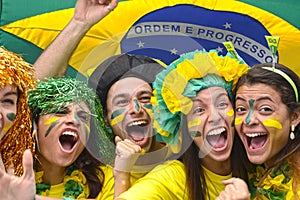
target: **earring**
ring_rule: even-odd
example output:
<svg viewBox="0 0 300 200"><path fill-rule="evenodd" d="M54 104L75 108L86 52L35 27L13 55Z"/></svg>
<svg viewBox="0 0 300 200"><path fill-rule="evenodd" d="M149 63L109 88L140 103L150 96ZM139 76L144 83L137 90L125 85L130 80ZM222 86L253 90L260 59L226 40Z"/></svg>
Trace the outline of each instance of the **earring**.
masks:
<svg viewBox="0 0 300 200"><path fill-rule="evenodd" d="M295 139L295 134L294 133L295 127L293 124L291 127L290 139L293 140Z"/></svg>

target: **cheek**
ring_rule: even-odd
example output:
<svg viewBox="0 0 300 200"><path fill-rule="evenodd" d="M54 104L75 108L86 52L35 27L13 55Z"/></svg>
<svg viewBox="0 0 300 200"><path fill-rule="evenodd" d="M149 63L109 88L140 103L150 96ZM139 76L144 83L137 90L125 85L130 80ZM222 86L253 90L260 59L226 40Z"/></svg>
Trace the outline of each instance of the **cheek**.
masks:
<svg viewBox="0 0 300 200"><path fill-rule="evenodd" d="M118 109L113 111L111 115L109 116L110 118L110 126L112 126L112 127L116 125L117 124L118 124L124 120L125 114L125 110L123 107L122 109Z"/></svg>

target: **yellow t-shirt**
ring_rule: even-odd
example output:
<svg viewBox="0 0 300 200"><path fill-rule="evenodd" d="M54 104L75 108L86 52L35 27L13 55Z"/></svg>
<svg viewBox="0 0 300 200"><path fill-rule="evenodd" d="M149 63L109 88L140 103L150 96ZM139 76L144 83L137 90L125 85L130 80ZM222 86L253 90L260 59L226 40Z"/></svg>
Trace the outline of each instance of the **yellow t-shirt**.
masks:
<svg viewBox="0 0 300 200"><path fill-rule="evenodd" d="M42 196L46 196L56 198L62 198L65 191L65 183L69 180L75 180L81 183L83 191L77 198L78 199L83 198L87 198L89 194L89 190L88 185L84 176L84 175L77 170L74 170L71 175L70 178L65 178L64 182L56 185L51 185L50 189L48 189L41 194ZM104 180L103 187L96 199L99 200L113 200L114 192L114 180L112 167L108 166L100 166L104 173L105 178ZM36 181L39 182L37 179L41 178L42 177L42 173L38 172L39 173L36 173Z"/></svg>
<svg viewBox="0 0 300 200"><path fill-rule="evenodd" d="M208 195L210 198L212 200L216 199L216 197L218 197L221 191L222 191L225 189L225 185L222 182L222 180L226 180L232 178L232 174L230 174L226 176L222 176L214 173L210 171L204 167L202 165L202 169L203 167L205 174L204 172L206 182L208 189L209 194ZM208 197L205 199L209 199Z"/></svg>
<svg viewBox="0 0 300 200"><path fill-rule="evenodd" d="M179 161L175 160L173 161L168 161L163 164L159 165L146 175L138 180L136 182L130 189L120 195L118 198L127 200L131 199L138 200L162 200L176 200L174 199L183 200L188 200L189 198L187 193L186 182L186 177L184 169L184 165ZM225 189L225 186L222 182L222 180L231 178L233 176L231 174L227 176L221 176L214 173L204 168L205 175L208 188L209 194L210 199L214 199L218 196L221 191ZM205 199L209 199L208 197Z"/></svg>
<svg viewBox="0 0 300 200"><path fill-rule="evenodd" d="M163 164L159 165L156 167L143 177L138 180L132 185L130 189L123 193L118 197L122 199L147 200L152 199L150 200L173 199L189 199L185 193L185 178L184 165L179 161L175 160L173 161L168 161Z"/></svg>

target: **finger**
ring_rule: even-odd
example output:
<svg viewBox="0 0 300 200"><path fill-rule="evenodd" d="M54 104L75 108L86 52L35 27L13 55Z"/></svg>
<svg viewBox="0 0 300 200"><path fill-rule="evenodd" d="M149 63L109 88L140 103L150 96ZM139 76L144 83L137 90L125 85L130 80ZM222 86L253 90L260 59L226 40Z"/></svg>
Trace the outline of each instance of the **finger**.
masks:
<svg viewBox="0 0 300 200"><path fill-rule="evenodd" d="M118 136L115 137L115 142L116 144L122 141L124 141Z"/></svg>
<svg viewBox="0 0 300 200"><path fill-rule="evenodd" d="M25 179L29 179L34 176L33 165L33 159L31 151L28 149L27 148L24 152L23 157L23 165L24 173L23 175Z"/></svg>
<svg viewBox="0 0 300 200"><path fill-rule="evenodd" d="M226 185L233 184L234 182L234 178L229 178L231 179L223 180L222 179L222 183Z"/></svg>
<svg viewBox="0 0 300 200"><path fill-rule="evenodd" d="M0 157L0 169L4 170L5 172L5 168L2 160L1 154Z"/></svg>
<svg viewBox="0 0 300 200"><path fill-rule="evenodd" d="M8 167L7 172L7 174L12 175L14 175L14 169L12 164Z"/></svg>
<svg viewBox="0 0 300 200"><path fill-rule="evenodd" d="M125 140L125 141L120 142L117 144L117 148L124 151L133 153L137 153L141 151L141 147L140 146L135 144L135 143L130 142L129 140Z"/></svg>

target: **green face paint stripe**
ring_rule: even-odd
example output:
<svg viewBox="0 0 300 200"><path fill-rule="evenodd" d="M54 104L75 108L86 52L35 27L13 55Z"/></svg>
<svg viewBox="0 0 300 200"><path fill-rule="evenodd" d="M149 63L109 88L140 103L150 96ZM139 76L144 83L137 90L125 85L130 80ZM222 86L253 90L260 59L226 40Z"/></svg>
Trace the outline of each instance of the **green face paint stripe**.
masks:
<svg viewBox="0 0 300 200"><path fill-rule="evenodd" d="M9 113L8 112L7 117L10 121L14 121L14 120L16 116L16 114L14 113Z"/></svg>
<svg viewBox="0 0 300 200"><path fill-rule="evenodd" d="M120 109L116 110L111 114L111 120L112 120L119 116L125 112L125 108Z"/></svg>
<svg viewBox="0 0 300 200"><path fill-rule="evenodd" d="M152 109L152 104L144 104L143 106L148 109Z"/></svg>
<svg viewBox="0 0 300 200"><path fill-rule="evenodd" d="M253 108L254 102L256 100L250 99L249 102L250 110L247 116L246 120L246 124L249 124L251 120L254 108L254 106Z"/></svg>
<svg viewBox="0 0 300 200"><path fill-rule="evenodd" d="M47 137L52 129L53 129L55 125L57 125L59 121L56 121L52 123L51 124L47 131L45 135L45 137Z"/></svg>
<svg viewBox="0 0 300 200"><path fill-rule="evenodd" d="M137 99L133 99L133 100L135 104L135 109L138 111L140 111L140 107L139 103Z"/></svg>
<svg viewBox="0 0 300 200"><path fill-rule="evenodd" d="M202 135L201 132L197 131L189 131L189 133L191 136L192 137L200 137Z"/></svg>
<svg viewBox="0 0 300 200"><path fill-rule="evenodd" d="M80 119L78 115L76 114L78 113L74 113L74 118L78 123L80 120Z"/></svg>

